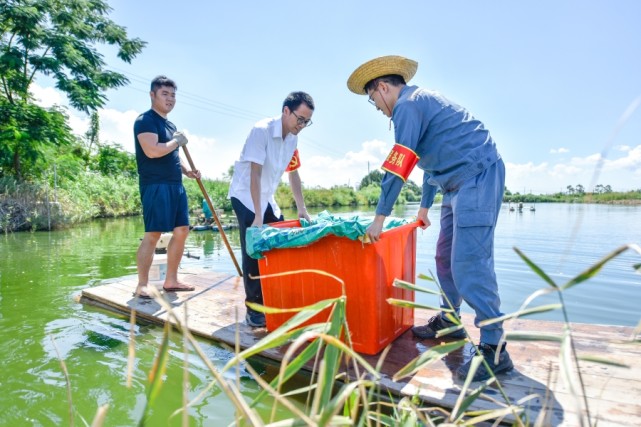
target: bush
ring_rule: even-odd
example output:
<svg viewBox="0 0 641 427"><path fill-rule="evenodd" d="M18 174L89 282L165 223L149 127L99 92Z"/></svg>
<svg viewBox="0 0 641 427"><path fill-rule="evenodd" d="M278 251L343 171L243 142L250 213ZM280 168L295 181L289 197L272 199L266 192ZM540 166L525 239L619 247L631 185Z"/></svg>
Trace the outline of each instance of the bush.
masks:
<svg viewBox="0 0 641 427"><path fill-rule="evenodd" d="M372 183L371 185L364 187L359 190L357 196L358 200L358 204L365 205L373 205L377 204L381 193L381 187Z"/></svg>
<svg viewBox="0 0 641 427"><path fill-rule="evenodd" d="M215 209L221 209L225 211L232 211L231 201L227 197L229 189L229 182L218 180L201 180L202 183ZM184 178L183 181L188 197L188 204L190 211L201 209L204 197L202 192L196 180Z"/></svg>
<svg viewBox="0 0 641 427"><path fill-rule="evenodd" d="M59 220L58 216L59 212L55 204L49 202L48 188L33 184L27 183L19 183L14 178L8 177L0 178L0 231L6 233L16 231L24 231L48 228L53 213L54 224Z"/></svg>

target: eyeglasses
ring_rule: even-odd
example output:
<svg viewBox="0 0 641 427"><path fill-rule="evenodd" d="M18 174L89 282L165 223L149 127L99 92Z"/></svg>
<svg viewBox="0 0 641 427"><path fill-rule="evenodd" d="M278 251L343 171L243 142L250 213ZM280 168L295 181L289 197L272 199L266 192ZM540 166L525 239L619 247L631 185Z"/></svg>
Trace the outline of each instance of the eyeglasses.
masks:
<svg viewBox="0 0 641 427"><path fill-rule="evenodd" d="M298 126L302 125L306 127L307 127L311 126L313 122L312 121L311 119L306 119L297 115L294 111L291 111L292 114L296 117Z"/></svg>
<svg viewBox="0 0 641 427"><path fill-rule="evenodd" d="M381 82L380 80L376 80L372 85L374 86L374 88L372 92L368 97L368 102L372 105L378 108L376 105L376 103L372 98L373 94L378 90L379 85Z"/></svg>
<svg viewBox="0 0 641 427"><path fill-rule="evenodd" d="M376 106L376 102L372 99L372 95L377 91L375 90L373 91L372 92L370 96L369 94L368 101L371 105Z"/></svg>

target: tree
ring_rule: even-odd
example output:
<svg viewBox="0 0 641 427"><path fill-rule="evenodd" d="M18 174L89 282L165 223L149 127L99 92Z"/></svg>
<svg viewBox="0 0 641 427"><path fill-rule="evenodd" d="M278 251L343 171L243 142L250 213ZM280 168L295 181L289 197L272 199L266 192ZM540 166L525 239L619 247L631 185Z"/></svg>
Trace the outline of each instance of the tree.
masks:
<svg viewBox="0 0 641 427"><path fill-rule="evenodd" d="M43 111L56 115L61 112L34 108L29 89L38 73L54 79L56 88L65 93L74 108L89 113L104 105L106 97L103 93L108 89L120 87L128 83L128 79L122 74L108 70L102 56L96 49L96 44L106 44L118 47L117 56L128 64L142 50L146 43L138 38L128 39L126 29L116 24L107 17L111 9L105 0L0 0L0 101L4 118L12 125L2 129L3 143L9 140L11 131L15 134L12 144L8 144L1 156L4 161L8 155L14 162L8 169L5 162L0 167L2 171L12 169L17 178L21 179L22 171L21 158L26 155L39 155L42 151L32 146L45 143L62 144L65 140L51 139L41 142L36 135L31 135L31 128L28 124L35 114L40 122L45 121Z"/></svg>
<svg viewBox="0 0 641 427"><path fill-rule="evenodd" d="M226 173L223 173L223 175L222 180L225 182L231 182L233 176L234 170L234 165L232 164L228 169Z"/></svg>
<svg viewBox="0 0 641 427"><path fill-rule="evenodd" d="M88 154L91 155L94 149L98 150L100 145L99 136L100 129L99 116L98 111L91 112L90 120L90 124L89 128L85 134L86 145Z"/></svg>
<svg viewBox="0 0 641 427"><path fill-rule="evenodd" d="M47 168L47 147L72 144L75 140L67 123L67 117L64 111L56 107L45 109L34 104L25 103L20 105L12 104L0 96L0 176L12 175L20 182L25 174L28 177L40 177L43 170Z"/></svg>
<svg viewBox="0 0 641 427"><path fill-rule="evenodd" d="M380 187L383 176L383 172L377 169L375 169L363 178L360 183L358 189L360 190L365 188L372 184Z"/></svg>
<svg viewBox="0 0 641 427"><path fill-rule="evenodd" d="M415 183L411 180L407 180L401 191L400 196L403 197L406 202L420 202L422 198L422 188Z"/></svg>
<svg viewBox="0 0 641 427"><path fill-rule="evenodd" d="M581 184L577 184L579 185L576 185L575 190L578 195L582 195L585 194L584 188Z"/></svg>
<svg viewBox="0 0 641 427"><path fill-rule="evenodd" d="M566 187L569 195L570 195L574 194L575 190L573 186L571 185L569 185Z"/></svg>
<svg viewBox="0 0 641 427"><path fill-rule="evenodd" d="M120 144L113 143L112 145L104 144L99 146L98 152L94 158L94 163L91 168L98 171L103 175L110 176L121 175L130 178L135 178L137 175L137 166L134 154L126 152Z"/></svg>

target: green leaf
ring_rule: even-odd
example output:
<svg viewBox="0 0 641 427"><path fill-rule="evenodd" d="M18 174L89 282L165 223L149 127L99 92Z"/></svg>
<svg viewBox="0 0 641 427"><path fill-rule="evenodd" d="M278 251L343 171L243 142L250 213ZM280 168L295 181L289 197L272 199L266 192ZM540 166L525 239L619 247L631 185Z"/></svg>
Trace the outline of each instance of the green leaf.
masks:
<svg viewBox="0 0 641 427"><path fill-rule="evenodd" d="M169 322L165 322L162 341L155 359L152 369L149 374L149 380L151 384L149 391L148 398L150 405L154 402L159 393L164 380L164 375L166 371L168 358L169 338L171 326Z"/></svg>
<svg viewBox="0 0 641 427"><path fill-rule="evenodd" d="M440 291L436 291L418 286L409 282L398 279L394 279L393 286L396 287L429 294L440 295Z"/></svg>
<svg viewBox="0 0 641 427"><path fill-rule="evenodd" d="M345 403L343 407L343 416L351 418L355 418L358 412L358 404L359 394L358 390L353 389L350 393L345 399Z"/></svg>
<svg viewBox="0 0 641 427"><path fill-rule="evenodd" d="M563 338L562 336L553 335L541 333L514 332L513 332L506 332L506 339L510 341L541 341L558 342L562 342Z"/></svg>
<svg viewBox="0 0 641 427"><path fill-rule="evenodd" d="M279 374L269 385L275 389L278 389L279 383L283 384L293 377L297 373L316 355L321 347L322 342L319 340L315 340L302 350L303 351L282 368ZM258 405L267 395L267 391L261 391L257 397L252 401L251 406L254 407Z"/></svg>
<svg viewBox="0 0 641 427"><path fill-rule="evenodd" d="M342 355L341 349L336 345L331 345L326 348L323 356L323 360L326 368L323 374L324 378L318 383L325 385L318 388L315 396L319 404L318 408L323 408L328 405L333 394L335 379L338 373L340 366L340 362ZM345 298L340 298L336 303L331 316L330 325L327 334L337 339L340 338L343 329L346 325L345 310Z"/></svg>
<svg viewBox="0 0 641 427"><path fill-rule="evenodd" d="M393 377L393 381L397 381L413 374L422 368L445 357L448 354L461 348L466 344L467 340L461 340L453 342L445 343L430 348L411 361L397 372Z"/></svg>
<svg viewBox="0 0 641 427"><path fill-rule="evenodd" d="M424 280L435 282L435 279L433 277L424 275L425 274L418 274L417 278Z"/></svg>
<svg viewBox="0 0 641 427"><path fill-rule="evenodd" d="M319 426L328 425L335 425L329 422L340 412L341 408L351 407L353 411L357 411L358 406L357 405L359 394L357 388L363 386L370 386L374 384L370 381L357 380L344 385L338 393L327 404L323 405L318 424ZM347 417L352 414L344 414L344 419L351 420Z"/></svg>
<svg viewBox="0 0 641 427"><path fill-rule="evenodd" d="M614 360L603 358L605 357L594 355L583 355L578 357L579 360L598 363L600 364L618 367L624 368L631 369L630 365L618 362Z"/></svg>
<svg viewBox="0 0 641 427"><path fill-rule="evenodd" d="M292 330L291 331L283 330L279 330L280 328L269 334L252 346L246 349L227 362L222 371L223 372L229 369L242 361L247 359L255 355L273 348L276 348L281 346L296 339L305 333L310 331L323 332L327 327L325 323L319 323L317 324L307 325L306 327Z"/></svg>
<svg viewBox="0 0 641 427"><path fill-rule="evenodd" d="M467 419L460 425L467 426L473 426L484 425L487 421L503 419L505 417L511 414L516 416L524 411L524 408L519 406L507 406L509 407L488 411L483 411L478 415ZM516 423L513 425L521 425Z"/></svg>
<svg viewBox="0 0 641 427"><path fill-rule="evenodd" d="M432 310L433 311L435 310L447 312L454 312L450 309L443 309L440 307L431 306L418 303L409 301L392 298L388 298L386 301L391 305L408 308Z"/></svg>
<svg viewBox="0 0 641 427"><path fill-rule="evenodd" d="M541 269L528 258L525 254L521 252L518 248L514 247L514 250L529 267L547 283L554 288L557 289L559 288L557 284Z"/></svg>
<svg viewBox="0 0 641 427"><path fill-rule="evenodd" d="M294 338L298 339L308 332L336 337L340 337L345 326L345 297L340 297L335 299L325 300L309 306L250 348L241 353L234 359L228 363L225 369L235 360L247 357L251 354L255 354L258 346L261 350L266 346L270 348L284 344L285 338L289 341ZM316 396L322 403L328 403L340 364L341 351L348 351L352 356L361 360L367 366L364 360L336 338L336 342L325 350L323 357L324 363L331 368L323 370L324 376L318 380ZM303 367L319 350L322 344L322 340L316 339L309 345L283 369L279 375L272 383L272 387L277 388L278 383L284 383ZM315 325L313 330L308 326L287 333L288 328L298 326L325 309L334 304L328 323ZM261 392L251 405L255 405L267 395ZM276 340L272 335L280 335L280 339ZM341 350L337 350L338 346ZM372 368L368 368L375 372Z"/></svg>
<svg viewBox="0 0 641 427"><path fill-rule="evenodd" d="M466 381L463 388L458 397L450 416L450 420L459 420L467 410L481 395L488 387L488 383L483 383L477 388L469 393L467 392L470 382ZM481 361L479 360L478 362L474 361L473 371L476 372ZM472 379L473 375L472 376L468 375L468 378Z"/></svg>
<svg viewBox="0 0 641 427"><path fill-rule="evenodd" d="M150 385L147 391L147 400L143 412L143 414L139 422L139 426L144 426L149 415L149 412L162 387L168 359L169 337L171 326L170 322L165 322L161 344L156 355L151 371L149 373L149 377Z"/></svg>
<svg viewBox="0 0 641 427"><path fill-rule="evenodd" d="M602 268L605 264L622 253L628 249L628 245L624 245L615 250L603 258L598 262L580 274L561 287L564 291L595 276Z"/></svg>
<svg viewBox="0 0 641 427"><path fill-rule="evenodd" d="M519 311L504 315L497 318L489 319L479 322L479 327L481 327L515 318L519 318L524 317L535 314L543 313L556 310L561 308L564 306L561 304L549 304L547 305L539 306L527 309L519 310Z"/></svg>

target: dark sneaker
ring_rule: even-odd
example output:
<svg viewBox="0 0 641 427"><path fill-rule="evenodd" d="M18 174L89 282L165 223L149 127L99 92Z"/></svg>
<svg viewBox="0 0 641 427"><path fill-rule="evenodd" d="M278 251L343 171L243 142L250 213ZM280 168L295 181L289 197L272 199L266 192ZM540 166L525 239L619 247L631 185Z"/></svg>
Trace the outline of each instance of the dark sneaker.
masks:
<svg viewBox="0 0 641 427"><path fill-rule="evenodd" d="M480 343L478 348L492 371L495 375L512 370L514 366L507 351L504 349L499 353L498 363L495 363L495 349L484 343ZM484 381L492 376L485 366L485 364L481 363L474 375L472 381ZM465 364L456 371L460 379L466 379L470 370L472 359L471 359Z"/></svg>
<svg viewBox="0 0 641 427"><path fill-rule="evenodd" d="M426 325L412 327L412 333L417 337L421 339L432 339L436 337L438 331L456 326L455 324L441 318L441 314L431 317ZM461 339L467 337L463 328L449 333L445 336L449 338Z"/></svg>
<svg viewBox="0 0 641 427"><path fill-rule="evenodd" d="M266 323L265 318L265 314L260 312L255 311L248 309L246 316L246 323L250 326L256 328L261 327L265 327Z"/></svg>

